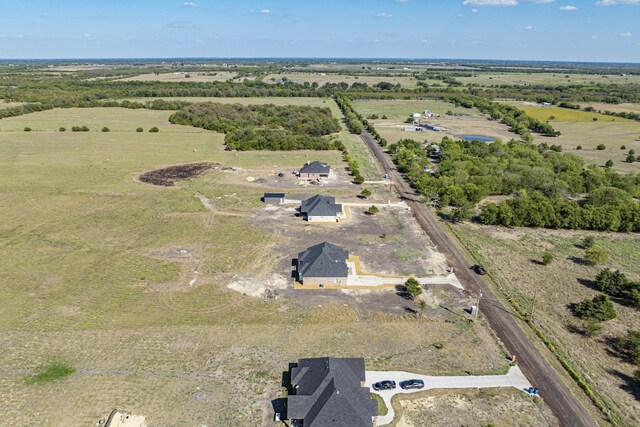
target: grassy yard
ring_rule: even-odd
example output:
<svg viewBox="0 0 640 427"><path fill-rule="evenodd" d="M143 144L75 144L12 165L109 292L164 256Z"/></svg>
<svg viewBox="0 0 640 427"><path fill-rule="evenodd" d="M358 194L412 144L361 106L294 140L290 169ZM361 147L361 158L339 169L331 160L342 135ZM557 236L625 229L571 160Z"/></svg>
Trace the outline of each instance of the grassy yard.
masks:
<svg viewBox="0 0 640 427"><path fill-rule="evenodd" d="M355 303L367 295L320 300L312 305L291 298L268 299L249 297L226 287L239 276L263 281L265 275L282 274L277 263L292 251L280 230L255 227L249 219L256 211L264 186L245 180L246 174L298 167L311 157L340 166L340 152L224 152L223 135L192 127L172 125L167 120L171 112L109 108L53 110L0 120L0 307L0 344L0 406L4 409L3 420L12 425L90 425L116 407L146 416L150 424L197 425L272 425L271 400L279 396L281 374L296 358L319 356L363 356L372 369L402 369L428 373L493 372L507 366L503 353L488 329L459 320L444 320L360 309ZM246 170L244 175L222 170L169 189L136 182L136 174L170 164L209 161ZM50 360L61 360L76 372L56 381L29 384L24 378L36 376L61 377L60 370L46 368ZM87 125L91 132L59 132L59 126ZM204 193L216 207L207 211L194 193ZM139 125L146 130L157 125L160 133L134 132ZM435 342L447 343L437 350ZM112 132L99 132L106 125Z"/></svg>
<svg viewBox="0 0 640 427"><path fill-rule="evenodd" d="M631 377L635 368L618 357L608 342L613 338L625 335L627 330L640 328L640 312L631 308L614 304L619 316L615 319L604 323L601 336L590 338L581 333L584 323L572 315L569 306L586 298L592 298L598 293L583 282L592 279L603 268L619 269L635 280L640 277L640 241L635 235L623 234L562 231L531 229L507 229L466 224L457 226L468 244L480 255L485 266L498 280L503 292L513 298L522 309L529 312L536 297L534 321L571 361L586 378L593 388L604 394L609 404L625 417L631 426L640 423L640 408L637 404L638 390ZM590 266L583 263L584 250L579 246L582 238L591 234L609 253L609 261L603 266ZM555 259L549 266L541 265L540 261L544 250L552 250Z"/></svg>

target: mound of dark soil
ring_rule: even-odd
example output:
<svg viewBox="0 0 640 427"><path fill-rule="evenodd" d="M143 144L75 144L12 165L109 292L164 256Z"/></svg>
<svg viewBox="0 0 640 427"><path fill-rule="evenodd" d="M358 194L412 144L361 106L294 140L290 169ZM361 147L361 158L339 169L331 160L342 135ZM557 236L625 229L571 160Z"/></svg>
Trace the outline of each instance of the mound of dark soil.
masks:
<svg viewBox="0 0 640 427"><path fill-rule="evenodd" d="M175 181L184 181L199 177L213 170L218 168L219 164L208 162L200 162L181 165L177 165L151 171L143 173L139 176L139 180L143 182L155 185L168 187L175 186Z"/></svg>

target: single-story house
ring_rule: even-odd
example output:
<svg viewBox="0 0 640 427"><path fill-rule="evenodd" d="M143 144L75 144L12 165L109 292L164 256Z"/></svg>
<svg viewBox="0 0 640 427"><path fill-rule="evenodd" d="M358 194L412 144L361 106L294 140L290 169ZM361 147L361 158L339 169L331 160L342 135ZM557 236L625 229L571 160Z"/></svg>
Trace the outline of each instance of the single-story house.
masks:
<svg viewBox="0 0 640 427"><path fill-rule="evenodd" d="M307 358L299 359L297 364L293 364L290 371L291 385L291 392L288 396L287 417L291 420L293 425L300 425L304 427L326 427L330 426L373 427L373 417L378 415L377 402L370 397L370 389L364 386L365 382L365 364L363 358L340 358L324 357L322 358Z"/></svg>
<svg viewBox="0 0 640 427"><path fill-rule="evenodd" d="M306 163L299 171L298 174L300 178L316 179L329 176L331 170L330 166L323 162L316 161Z"/></svg>
<svg viewBox="0 0 640 427"><path fill-rule="evenodd" d="M326 285L339 285L343 286L347 285L348 270L347 261L349 253L338 246L325 242L310 247L305 251L298 254L297 265L297 273L298 281L305 285L313 285L322 287Z"/></svg>
<svg viewBox="0 0 640 427"><path fill-rule="evenodd" d="M307 221L312 222L336 222L339 218L343 216L343 205L335 203L335 197L318 195L312 197L301 202L300 212Z"/></svg>
<svg viewBox="0 0 640 427"><path fill-rule="evenodd" d="M285 198L285 193L264 193L263 199L261 200L265 203L270 204L284 204Z"/></svg>

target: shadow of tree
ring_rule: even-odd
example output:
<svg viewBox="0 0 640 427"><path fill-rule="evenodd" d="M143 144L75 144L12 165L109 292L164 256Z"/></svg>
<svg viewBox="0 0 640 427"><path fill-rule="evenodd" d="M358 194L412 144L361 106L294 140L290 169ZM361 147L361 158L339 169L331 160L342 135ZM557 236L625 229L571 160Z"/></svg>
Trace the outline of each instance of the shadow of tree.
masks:
<svg viewBox="0 0 640 427"><path fill-rule="evenodd" d="M620 386L621 389L634 396L636 400L640 400L640 382L633 377L614 369L609 369L608 373L618 378L624 382Z"/></svg>

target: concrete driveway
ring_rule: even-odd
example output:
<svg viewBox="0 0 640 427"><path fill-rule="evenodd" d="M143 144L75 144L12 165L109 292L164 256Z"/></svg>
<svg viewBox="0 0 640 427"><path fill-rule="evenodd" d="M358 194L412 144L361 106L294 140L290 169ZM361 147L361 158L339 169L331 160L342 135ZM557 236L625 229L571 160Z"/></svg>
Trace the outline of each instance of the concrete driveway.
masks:
<svg viewBox="0 0 640 427"><path fill-rule="evenodd" d="M377 394L382 397L388 409L387 416L377 416L375 426L381 426L389 423L394 420L395 414L391 402L394 395L401 394L405 394L434 389L453 389L476 388L513 387L523 392L531 386L531 385L518 366L512 366L506 375L467 376L430 376L401 371L366 371L366 381L365 386L371 387L375 383L380 381L387 380L395 381L397 385L396 389L392 390L375 391L371 388L371 392ZM399 383L409 379L420 379L424 381L425 387L420 390L404 390L400 388Z"/></svg>
<svg viewBox="0 0 640 427"><path fill-rule="evenodd" d="M358 274L355 263L351 262L347 262L349 273L347 279L347 285L355 289L359 287L368 288L389 285L403 285L410 276L399 277L376 275ZM455 275L451 273L446 275L436 275L428 277L419 277L415 279L422 285L441 285L448 284L460 289L464 289Z"/></svg>

